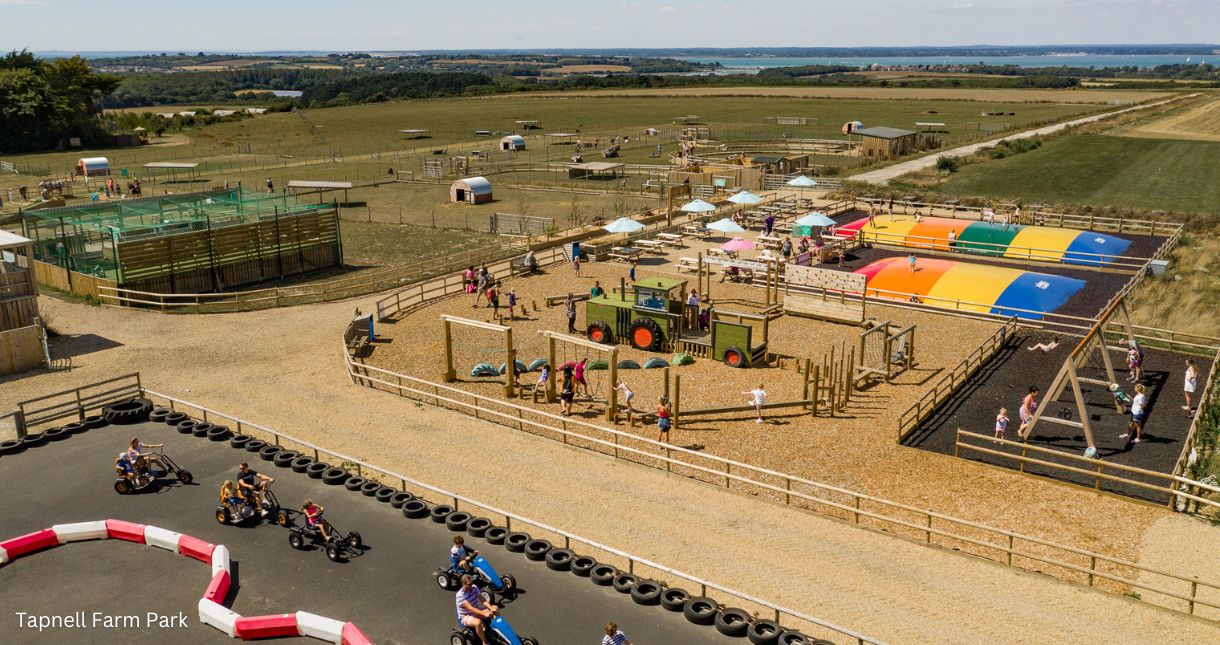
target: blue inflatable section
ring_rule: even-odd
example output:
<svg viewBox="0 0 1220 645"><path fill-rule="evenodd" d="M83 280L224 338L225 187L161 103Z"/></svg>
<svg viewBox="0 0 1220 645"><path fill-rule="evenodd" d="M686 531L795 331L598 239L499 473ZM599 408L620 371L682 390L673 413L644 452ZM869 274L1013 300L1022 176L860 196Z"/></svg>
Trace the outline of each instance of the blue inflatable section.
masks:
<svg viewBox="0 0 1220 645"><path fill-rule="evenodd" d="M1130 241L1125 239L1100 233L1086 231L1080 233L1066 250L1062 260L1065 264L1090 265L1098 265L1113 261L1113 257L1122 255L1130 245ZM1109 256L1099 258L1094 256Z"/></svg>
<svg viewBox="0 0 1220 645"><path fill-rule="evenodd" d="M1008 286L995 301L991 313L1007 316L1015 315L1022 318L1039 320L1044 317L1036 312L1052 312L1064 304L1086 284L1084 280L1033 272L1025 272ZM1012 309L1019 309L1028 311L1016 311Z"/></svg>

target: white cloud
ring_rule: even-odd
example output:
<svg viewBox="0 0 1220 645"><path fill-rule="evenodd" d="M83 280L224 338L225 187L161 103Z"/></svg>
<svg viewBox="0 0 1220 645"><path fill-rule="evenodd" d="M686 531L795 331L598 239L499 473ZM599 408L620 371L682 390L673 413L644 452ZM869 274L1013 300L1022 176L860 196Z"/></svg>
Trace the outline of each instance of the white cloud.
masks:
<svg viewBox="0 0 1220 645"><path fill-rule="evenodd" d="M659 7L658 12L663 13L670 13L678 11L674 6L664 6L660 8Z"/></svg>

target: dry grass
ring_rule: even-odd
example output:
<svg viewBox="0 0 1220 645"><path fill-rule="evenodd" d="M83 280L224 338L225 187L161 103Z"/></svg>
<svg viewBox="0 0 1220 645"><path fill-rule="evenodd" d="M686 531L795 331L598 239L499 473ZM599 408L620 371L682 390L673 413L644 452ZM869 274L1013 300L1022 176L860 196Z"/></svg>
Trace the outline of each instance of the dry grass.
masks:
<svg viewBox="0 0 1220 645"><path fill-rule="evenodd" d="M1198 102L1183 109L1171 112L1159 118L1142 122L1133 127L1120 131L1123 136L1163 139L1180 139L1206 141L1220 141L1220 96L1209 100Z"/></svg>
<svg viewBox="0 0 1220 645"><path fill-rule="evenodd" d="M1206 224L1201 224L1184 237L1170 259L1170 269L1163 278L1152 279L1134 294L1130 302L1133 323L1208 336L1219 336L1215 318L1220 308L1220 291L1217 287L1217 277L1220 273L1220 226L1212 219Z"/></svg>
<svg viewBox="0 0 1220 645"><path fill-rule="evenodd" d="M574 97L579 96L602 97L784 97L807 98L848 98L902 100L950 100L973 101L1072 103L1083 104L1129 104L1166 97L1171 93L1139 90L1063 90L903 88L796 87L696 87L616 90L600 90L584 92L565 92L554 96Z"/></svg>

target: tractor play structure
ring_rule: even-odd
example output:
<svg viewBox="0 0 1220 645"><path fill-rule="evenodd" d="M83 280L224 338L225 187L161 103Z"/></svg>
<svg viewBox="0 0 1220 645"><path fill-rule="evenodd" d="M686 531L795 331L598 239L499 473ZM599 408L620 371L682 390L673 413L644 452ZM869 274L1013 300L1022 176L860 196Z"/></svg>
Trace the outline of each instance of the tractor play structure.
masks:
<svg viewBox="0 0 1220 645"><path fill-rule="evenodd" d="M628 287L622 283L615 293L609 293L587 300L585 312L588 338L597 343L609 345L624 342L641 351L660 352L676 351L720 361L732 367L745 367L764 363L767 350L767 326L773 315L717 311L714 307L708 311L707 330L700 329L699 313L687 305L687 281L673 278L648 277L640 280ZM761 342L754 344L755 335L761 335Z"/></svg>

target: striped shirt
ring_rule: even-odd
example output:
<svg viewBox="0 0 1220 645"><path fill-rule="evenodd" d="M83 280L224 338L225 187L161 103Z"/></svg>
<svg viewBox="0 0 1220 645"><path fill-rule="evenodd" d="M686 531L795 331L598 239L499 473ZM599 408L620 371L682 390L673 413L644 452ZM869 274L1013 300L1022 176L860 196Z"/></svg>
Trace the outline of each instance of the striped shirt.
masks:
<svg viewBox="0 0 1220 645"><path fill-rule="evenodd" d="M602 645L624 645L630 642L626 635L620 630L613 635L607 635L603 637Z"/></svg>
<svg viewBox="0 0 1220 645"><path fill-rule="evenodd" d="M456 592L456 604L458 616L463 617L469 615L473 615L463 605L468 602L472 607L481 608L481 603L479 595L479 590L475 585L471 584L468 591L461 588Z"/></svg>

